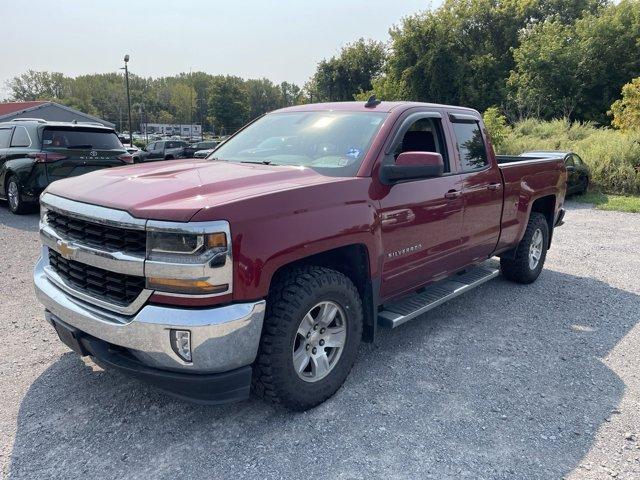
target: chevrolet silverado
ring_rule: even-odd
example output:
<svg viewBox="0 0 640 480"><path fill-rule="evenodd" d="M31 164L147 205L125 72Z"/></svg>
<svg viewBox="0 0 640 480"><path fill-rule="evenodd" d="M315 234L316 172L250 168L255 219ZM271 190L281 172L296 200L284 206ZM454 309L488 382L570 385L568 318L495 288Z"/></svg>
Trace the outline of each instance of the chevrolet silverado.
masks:
<svg viewBox="0 0 640 480"><path fill-rule="evenodd" d="M326 400L340 388L353 366L360 341L374 341L378 329L396 327L499 275L523 284L535 281L542 269L555 227L563 222L567 172L562 158L522 159L499 164L479 113L462 107L406 102L380 102L373 98L368 101L295 106L272 112L247 125L204 159L122 166L52 183L41 196L41 256L33 272L37 296L44 305L46 317L64 343L80 355L92 357L100 365L132 375L178 397L207 404L246 399L251 392L295 410L308 409Z"/></svg>

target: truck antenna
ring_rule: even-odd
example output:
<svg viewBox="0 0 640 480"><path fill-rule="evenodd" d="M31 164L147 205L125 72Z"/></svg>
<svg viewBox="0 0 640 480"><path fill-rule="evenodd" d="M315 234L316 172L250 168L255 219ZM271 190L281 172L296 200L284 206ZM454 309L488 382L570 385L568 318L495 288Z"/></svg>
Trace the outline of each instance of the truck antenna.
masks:
<svg viewBox="0 0 640 480"><path fill-rule="evenodd" d="M374 94L370 96L365 105L365 108L372 108L380 104L381 102L381 100L376 99L376 98L375 94Z"/></svg>

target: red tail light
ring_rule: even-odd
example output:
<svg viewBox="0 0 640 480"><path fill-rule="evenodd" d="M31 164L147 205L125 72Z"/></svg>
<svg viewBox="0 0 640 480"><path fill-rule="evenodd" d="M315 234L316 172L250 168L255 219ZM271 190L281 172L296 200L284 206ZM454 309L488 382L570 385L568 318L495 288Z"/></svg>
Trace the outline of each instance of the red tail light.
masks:
<svg viewBox="0 0 640 480"><path fill-rule="evenodd" d="M48 152L37 152L28 154L28 157L33 158L38 163L48 163L66 159L69 157L61 154Z"/></svg>
<svg viewBox="0 0 640 480"><path fill-rule="evenodd" d="M117 157L117 158L125 163L130 164L134 163L133 160L133 156L129 154L124 154Z"/></svg>

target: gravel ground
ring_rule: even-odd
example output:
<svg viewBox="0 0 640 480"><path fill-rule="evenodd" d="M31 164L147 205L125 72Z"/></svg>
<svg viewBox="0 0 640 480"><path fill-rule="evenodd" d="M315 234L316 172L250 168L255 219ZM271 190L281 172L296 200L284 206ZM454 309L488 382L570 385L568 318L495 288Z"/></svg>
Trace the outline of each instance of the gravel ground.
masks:
<svg viewBox="0 0 640 480"><path fill-rule="evenodd" d="M569 479L640 478L640 380L639 376L640 316L640 215L597 211L584 205L570 204L565 226L557 230L544 273L534 285L522 286L497 279L393 331L383 331L376 345L362 345L359 358L345 386L329 401L310 412L293 414L254 400L226 406L206 407L179 402L139 383L82 361L56 339L32 293L31 270L39 251L36 216L14 217L0 206L0 243L2 247L0 340L0 458L2 476L11 479L58 478L342 478Z"/></svg>

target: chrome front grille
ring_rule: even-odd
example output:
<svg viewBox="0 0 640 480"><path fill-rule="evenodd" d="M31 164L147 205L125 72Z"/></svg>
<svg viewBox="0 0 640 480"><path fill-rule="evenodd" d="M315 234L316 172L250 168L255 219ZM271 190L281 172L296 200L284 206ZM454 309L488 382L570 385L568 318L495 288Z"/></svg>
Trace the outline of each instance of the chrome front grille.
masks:
<svg viewBox="0 0 640 480"><path fill-rule="evenodd" d="M121 252L131 255L144 257L146 248L146 231L130 229L106 225L67 215L54 210L49 210L46 214L46 222L60 237L107 252Z"/></svg>
<svg viewBox="0 0 640 480"><path fill-rule="evenodd" d="M137 299L145 287L145 277L117 273L92 266L65 258L54 250L49 249L49 267L68 284L85 294L100 298L121 306L127 306Z"/></svg>

